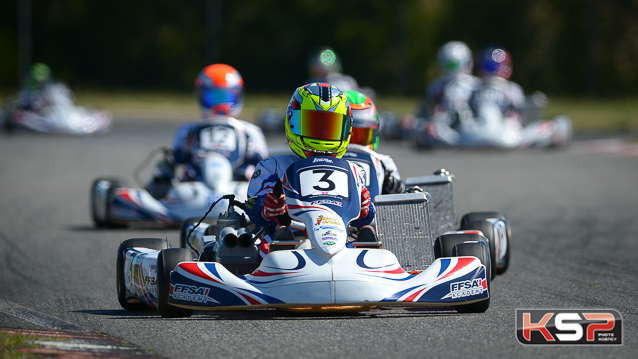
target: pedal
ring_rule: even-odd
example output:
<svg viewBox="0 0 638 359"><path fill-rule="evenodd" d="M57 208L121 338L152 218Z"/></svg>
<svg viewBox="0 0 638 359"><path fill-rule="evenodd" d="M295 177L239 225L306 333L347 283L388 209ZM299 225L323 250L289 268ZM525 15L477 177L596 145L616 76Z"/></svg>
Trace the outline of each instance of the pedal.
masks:
<svg viewBox="0 0 638 359"><path fill-rule="evenodd" d="M376 230L379 241L383 243L384 248L394 253L402 267L407 272L426 269L434 260L433 240L429 221L428 196L424 193L406 193L402 194L379 195L375 197L374 202L376 210Z"/></svg>

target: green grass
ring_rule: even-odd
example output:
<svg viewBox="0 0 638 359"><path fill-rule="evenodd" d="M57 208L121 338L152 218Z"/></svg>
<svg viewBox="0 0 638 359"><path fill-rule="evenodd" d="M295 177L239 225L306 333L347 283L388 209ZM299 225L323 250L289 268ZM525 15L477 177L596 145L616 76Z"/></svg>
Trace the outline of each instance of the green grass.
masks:
<svg viewBox="0 0 638 359"><path fill-rule="evenodd" d="M569 116L572 120L574 126L574 130L578 132L627 132L638 133L638 98L622 98L624 99L604 100L578 99L551 99L546 114L551 115L563 114Z"/></svg>
<svg viewBox="0 0 638 359"><path fill-rule="evenodd" d="M191 121L200 117L193 93L137 92L108 92L76 91L76 103L80 105L111 110L116 119L132 118L151 121L166 122L180 122ZM545 112L545 116L564 115L569 116L572 120L575 132L627 132L638 133L638 97L598 100L585 99L551 98L548 107ZM255 122L261 110L270 108L285 110L292 94L263 95L259 94L247 94L241 118ZM376 100L379 111L391 111L401 116L411 114L415 111L419 97L407 97L381 96ZM12 94L5 90L0 92L4 98Z"/></svg>
<svg viewBox="0 0 638 359"><path fill-rule="evenodd" d="M0 330L0 359L29 358L35 358L35 354L22 353L15 350L19 348L34 348L39 346L33 342L38 339L35 336L9 333Z"/></svg>

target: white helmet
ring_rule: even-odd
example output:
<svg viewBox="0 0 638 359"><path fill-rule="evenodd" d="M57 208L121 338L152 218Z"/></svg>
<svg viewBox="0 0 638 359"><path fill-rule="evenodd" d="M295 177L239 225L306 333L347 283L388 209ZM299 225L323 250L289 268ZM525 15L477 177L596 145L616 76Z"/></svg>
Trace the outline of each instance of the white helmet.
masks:
<svg viewBox="0 0 638 359"><path fill-rule="evenodd" d="M437 54L437 63L442 74L447 75L451 75L461 73L470 74L473 66L472 54L470 49L464 42L456 41L451 41L444 44L439 50Z"/></svg>

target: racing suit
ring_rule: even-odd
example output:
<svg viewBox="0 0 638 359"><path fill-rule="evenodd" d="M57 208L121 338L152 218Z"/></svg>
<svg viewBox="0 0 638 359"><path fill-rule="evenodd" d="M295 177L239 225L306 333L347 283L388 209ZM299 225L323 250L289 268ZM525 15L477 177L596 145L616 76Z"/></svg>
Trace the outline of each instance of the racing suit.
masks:
<svg viewBox="0 0 638 359"><path fill-rule="evenodd" d="M474 90L470 99L470 104L475 114L479 112L481 106L487 103L496 104L499 108L504 117L519 116L525 104L525 97L522 88L517 84L502 77L496 76L492 76L483 79L480 86Z"/></svg>
<svg viewBox="0 0 638 359"><path fill-rule="evenodd" d="M245 204L245 212L253 223L270 228L270 233L274 233L278 224L277 221L270 221L264 218L262 214L262 209L267 194L273 191L278 180L282 180L286 170L291 164L302 158L295 154L286 154L271 157L259 162L249 183L247 194L247 200ZM375 214L374 206L370 203L369 210L366 216L355 220L350 223L351 226L359 228L372 222ZM354 172L358 174L356 180L357 185L360 189L365 186L365 175L361 169L356 164L352 164L358 169ZM260 254L264 257L267 253L267 246L263 245L273 240L271 234L264 237L265 241L260 248Z"/></svg>
<svg viewBox="0 0 638 359"><path fill-rule="evenodd" d="M460 112L469 111L469 106L470 98L475 89L480 85L481 80L475 76L463 73L440 77L431 82L425 92L425 100L421 102L420 107L417 112L417 116L421 118L429 118L436 113L447 112Z"/></svg>
<svg viewBox="0 0 638 359"><path fill-rule="evenodd" d="M365 171L365 183L369 190L372 198L379 194L388 194L401 193L405 192L405 186L402 180L397 167L394 161L390 156L378 153L366 146L355 144L350 144L343 158L352 162L359 164Z"/></svg>
<svg viewBox="0 0 638 359"><path fill-rule="evenodd" d="M239 136L244 136L239 143L245 143L244 158L234 168L234 180L249 180L255 167L260 161L268 157L268 152L266 142L263 134L260 128L253 124L248 122L225 116L216 116L207 119L201 122L184 124L178 130L173 141L173 156L176 163L186 165L185 179L194 180L201 180L201 170L193 162L192 157L193 153L202 147L200 141L199 133L202 129L220 122L230 124L236 129Z"/></svg>

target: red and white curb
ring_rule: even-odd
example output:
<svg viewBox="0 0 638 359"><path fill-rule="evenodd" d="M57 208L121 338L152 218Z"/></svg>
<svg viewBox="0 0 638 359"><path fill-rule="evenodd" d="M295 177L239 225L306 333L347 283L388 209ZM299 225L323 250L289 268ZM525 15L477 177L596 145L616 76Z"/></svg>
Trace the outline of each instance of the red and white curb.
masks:
<svg viewBox="0 0 638 359"><path fill-rule="evenodd" d="M0 328L0 332L12 335L23 335L27 337L27 346L19 348L12 348L15 352L34 355L38 357L73 358L162 358L145 350L107 335L94 333L74 324L53 316L4 300L0 298L0 313L24 320L42 327L41 329Z"/></svg>

